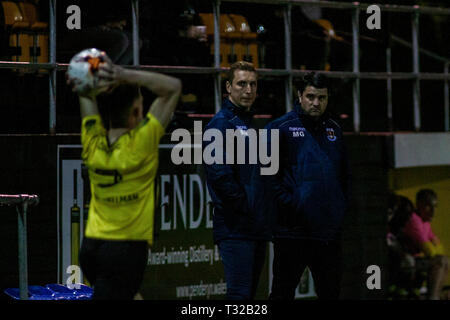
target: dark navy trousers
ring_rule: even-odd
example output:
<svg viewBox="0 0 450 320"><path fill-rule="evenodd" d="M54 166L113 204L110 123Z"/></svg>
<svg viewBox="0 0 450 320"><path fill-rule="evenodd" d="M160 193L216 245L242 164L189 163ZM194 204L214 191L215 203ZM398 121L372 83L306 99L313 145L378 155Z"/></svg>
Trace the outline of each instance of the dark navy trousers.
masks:
<svg viewBox="0 0 450 320"><path fill-rule="evenodd" d="M289 239L274 239L273 279L271 293L268 299L275 300L292 300L295 296L295 290L306 267L308 266L312 275L316 292L319 299L324 300L334 300L339 299L342 270L341 261L342 251L341 242L338 240L327 241L313 240Z"/></svg>
<svg viewBox="0 0 450 320"><path fill-rule="evenodd" d="M249 300L254 299L261 271L264 265L266 255L267 245L267 241L258 241L234 239L226 239L218 242L219 251L222 259L227 287L227 293L226 298L230 300Z"/></svg>

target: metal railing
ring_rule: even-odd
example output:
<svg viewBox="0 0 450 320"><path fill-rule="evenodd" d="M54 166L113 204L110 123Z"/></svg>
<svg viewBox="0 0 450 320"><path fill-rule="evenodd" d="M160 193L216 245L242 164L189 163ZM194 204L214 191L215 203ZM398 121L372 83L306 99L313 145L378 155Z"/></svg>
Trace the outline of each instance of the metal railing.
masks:
<svg viewBox="0 0 450 320"><path fill-rule="evenodd" d="M19 276L19 294L21 300L28 300L28 267L27 233L27 226L26 219L29 206L36 205L39 203L39 197L36 195L20 194L10 195L0 194L0 206L16 206L18 217L18 254Z"/></svg>
<svg viewBox="0 0 450 320"><path fill-rule="evenodd" d="M353 129L355 133L360 133L360 79L375 79L387 81L387 116L390 123L392 123L392 79L413 80L413 97L414 129L419 132L421 127L420 110L420 81L425 80L440 80L444 82L445 131L449 131L449 87L448 82L450 78L448 67L450 62L447 58L439 57L438 60L444 64L444 73L420 73L420 53L427 53L431 56L436 55L420 48L418 36L419 30L419 18L421 14L444 15L450 16L450 8L379 4L381 11L392 12L411 13L413 72L392 72L390 59L391 49L387 47L386 52L387 63L385 72L360 72L359 25L360 11L366 9L371 5L357 2L348 3L326 1L296 0L212 0L211 4L214 17L214 67L158 66L141 65L139 57L139 0L131 0L133 47L133 66L125 67L171 73L208 74L214 76L214 102L216 113L221 107L221 73L228 69L220 67L220 37L219 22L221 3L228 2L277 5L284 7L284 15L285 69L258 69L258 74L284 78L285 86L285 106L288 111L292 109L292 83L294 78L300 77L310 70L298 70L292 69L292 55L291 40L292 36L291 23L292 6L313 6L325 8L352 10L352 45L353 63L352 72L316 70L327 74L330 78L353 79ZM48 0L50 5L49 30L49 40L50 56L49 63L44 64L34 63L0 61L0 68L8 68L45 69L49 70L49 130L51 134L56 134L56 71L67 69L67 64L57 63L56 54L56 0Z"/></svg>

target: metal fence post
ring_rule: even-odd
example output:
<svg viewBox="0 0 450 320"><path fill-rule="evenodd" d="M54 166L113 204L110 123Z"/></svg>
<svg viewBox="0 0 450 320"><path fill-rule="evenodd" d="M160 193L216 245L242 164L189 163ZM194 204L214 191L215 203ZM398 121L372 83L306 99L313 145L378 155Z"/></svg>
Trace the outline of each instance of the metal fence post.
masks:
<svg viewBox="0 0 450 320"><path fill-rule="evenodd" d="M359 63L359 18L360 12L359 7L359 3L356 2L352 14L352 24L353 54L353 72L357 73L357 75L353 82L353 120L355 134L360 132L360 87L359 70L360 72Z"/></svg>
<svg viewBox="0 0 450 320"><path fill-rule="evenodd" d="M389 131L393 131L394 127L393 120L393 115L392 94L392 78L389 77L387 80L387 107L388 125L388 129ZM390 44L389 46L386 50L386 72L390 73L392 72L391 61L391 49Z"/></svg>
<svg viewBox="0 0 450 320"><path fill-rule="evenodd" d="M386 43L386 72L390 75L386 80L387 98L387 106L388 128L389 131L393 131L394 129L393 113L392 94L392 78L390 77L392 70L392 41L390 33L391 29L391 20L392 18L391 13L388 13L386 18L387 22L387 27L384 31Z"/></svg>
<svg viewBox="0 0 450 320"><path fill-rule="evenodd" d="M285 79L285 99L286 99L285 103L286 113L292 110L292 56L291 33L291 26L292 4L287 4L284 8L284 24L285 46L285 67L289 74Z"/></svg>
<svg viewBox="0 0 450 320"><path fill-rule="evenodd" d="M419 74L420 70L419 57L419 41L418 37L419 29L419 14L420 13L416 12L412 14L412 37L413 71L416 77L413 83L413 95L414 117L414 127L415 131L419 132L421 127L420 106L420 81Z"/></svg>
<svg viewBox="0 0 450 320"><path fill-rule="evenodd" d="M49 15L49 50L50 62L53 66L49 73L49 130L51 134L56 134L56 77L57 73L56 62L56 0L49 0L49 6L50 10Z"/></svg>
<svg viewBox="0 0 450 320"><path fill-rule="evenodd" d="M214 24L214 66L216 69L220 69L220 0L215 0L213 4ZM216 75L215 73L214 93L215 113L219 112L221 105L221 75L219 71Z"/></svg>
<svg viewBox="0 0 450 320"><path fill-rule="evenodd" d="M19 266L19 284L20 300L28 300L28 278L27 255L27 227L26 218L28 205L27 201L26 201L16 207L18 215L18 244ZM19 207L23 207L20 210Z"/></svg>
<svg viewBox="0 0 450 320"><path fill-rule="evenodd" d="M19 194L10 195L6 194L0 194L0 206L7 205L9 206L14 205L17 212L18 222L18 259L19 267L18 265L19 273L19 295L21 300L28 300L28 278L27 255L27 223L26 223L28 207L39 203L39 198L37 195Z"/></svg>
<svg viewBox="0 0 450 320"><path fill-rule="evenodd" d="M132 21L133 43L133 65L137 67L140 63L139 55L140 51L139 27L139 0L133 0L132 3Z"/></svg>
<svg viewBox="0 0 450 320"><path fill-rule="evenodd" d="M448 79L445 79L444 86L444 104L445 124L445 130L446 132L450 131L450 113L449 90L449 83ZM449 74L449 62L446 62L444 68L444 74L447 75Z"/></svg>

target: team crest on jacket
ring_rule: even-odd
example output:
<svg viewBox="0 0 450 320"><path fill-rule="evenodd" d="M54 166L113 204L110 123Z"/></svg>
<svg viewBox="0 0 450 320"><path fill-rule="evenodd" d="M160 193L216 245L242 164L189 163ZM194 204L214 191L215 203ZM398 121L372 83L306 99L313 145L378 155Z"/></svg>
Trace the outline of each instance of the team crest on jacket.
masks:
<svg viewBox="0 0 450 320"><path fill-rule="evenodd" d="M237 125L236 127L239 131L241 135L249 136L248 135L247 130L248 130L247 126L245 126Z"/></svg>
<svg viewBox="0 0 450 320"><path fill-rule="evenodd" d="M327 137L329 141L335 141L337 137L336 136L333 128L326 128L327 133Z"/></svg>

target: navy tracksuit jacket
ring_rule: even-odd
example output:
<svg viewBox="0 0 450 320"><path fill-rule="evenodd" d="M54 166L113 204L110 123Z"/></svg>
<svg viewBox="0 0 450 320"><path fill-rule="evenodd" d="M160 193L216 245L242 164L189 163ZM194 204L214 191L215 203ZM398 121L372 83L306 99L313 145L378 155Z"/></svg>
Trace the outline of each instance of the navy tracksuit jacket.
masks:
<svg viewBox="0 0 450 320"><path fill-rule="evenodd" d="M348 207L350 178L347 158L341 128L325 114L317 122L305 114L298 102L292 111L268 124L266 128L270 130L279 129L279 144L280 168L277 175L265 177L266 182L271 191L272 199L276 204L276 224L273 238L311 239L324 241L335 240L340 233L344 215Z"/></svg>
<svg viewBox="0 0 450 320"><path fill-rule="evenodd" d="M245 144L246 159L245 164L237 164L237 150L235 146L234 159L234 164L225 164L225 145L226 129L236 130L241 134L245 135L246 130L251 128L251 122L253 114L233 104L229 99L224 99L222 108L205 127L205 131L209 129L218 129L222 133L223 141L222 147L224 164L204 164L208 189L214 205L213 224L214 243L224 239L271 240L271 224L268 210L261 210L264 206L262 189L257 185L261 183L259 177L259 168L257 164L249 164L249 148L248 137L246 137ZM203 141L203 151L212 141Z"/></svg>

